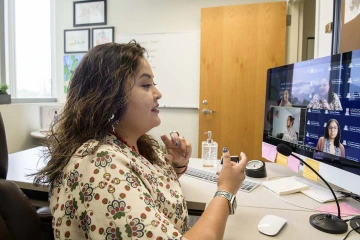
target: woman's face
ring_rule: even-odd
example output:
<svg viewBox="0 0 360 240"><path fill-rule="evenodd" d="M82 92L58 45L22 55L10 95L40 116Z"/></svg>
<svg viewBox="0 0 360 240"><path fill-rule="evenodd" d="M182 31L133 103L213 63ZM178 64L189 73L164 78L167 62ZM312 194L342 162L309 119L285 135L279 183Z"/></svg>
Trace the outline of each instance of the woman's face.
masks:
<svg viewBox="0 0 360 240"><path fill-rule="evenodd" d="M322 97L323 97L327 96L329 91L329 84L326 78L324 78L320 81L319 92Z"/></svg>
<svg viewBox="0 0 360 240"><path fill-rule="evenodd" d="M331 139L335 139L337 135L339 130L337 125L333 120L328 126L328 130L329 138Z"/></svg>
<svg viewBox="0 0 360 240"><path fill-rule="evenodd" d="M283 95L283 99L286 101L288 101L289 97L289 93L286 89L286 91L284 91Z"/></svg>
<svg viewBox="0 0 360 240"><path fill-rule="evenodd" d="M135 78L135 82L134 86L130 91L129 96L129 100L126 112L123 117L119 123L123 129L127 129L126 131L140 135L144 134L161 123L161 121L158 115L159 114L158 105L159 107L158 100L163 96L160 92L155 86L153 73L148 61L144 59L140 64L139 69L136 73L132 78Z"/></svg>
<svg viewBox="0 0 360 240"><path fill-rule="evenodd" d="M292 127L292 123L290 117L288 117L287 120L287 128L288 128Z"/></svg>

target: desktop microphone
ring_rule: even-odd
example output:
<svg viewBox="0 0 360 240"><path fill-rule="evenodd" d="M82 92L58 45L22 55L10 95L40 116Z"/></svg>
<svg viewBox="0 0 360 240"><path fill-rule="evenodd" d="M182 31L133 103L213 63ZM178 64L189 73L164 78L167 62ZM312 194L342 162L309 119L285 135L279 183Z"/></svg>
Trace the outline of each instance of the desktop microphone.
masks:
<svg viewBox="0 0 360 240"><path fill-rule="evenodd" d="M293 154L291 148L284 144L278 144L277 147L277 151L283 155L288 156L292 155L294 157L311 169L318 177L320 177L330 190L335 200L337 207L338 212L338 216L333 215L328 213L329 214L314 214L310 216L310 224L317 229L324 232L334 234L339 234L347 232L348 226L345 221L341 219L339 202L332 188L322 176L309 165L304 161L300 158Z"/></svg>

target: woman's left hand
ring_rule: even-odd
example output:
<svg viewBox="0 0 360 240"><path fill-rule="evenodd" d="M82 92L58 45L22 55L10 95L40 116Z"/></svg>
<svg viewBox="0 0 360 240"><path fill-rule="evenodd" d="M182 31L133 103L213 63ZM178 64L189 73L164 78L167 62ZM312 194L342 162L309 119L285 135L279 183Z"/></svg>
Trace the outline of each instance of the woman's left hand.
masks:
<svg viewBox="0 0 360 240"><path fill-rule="evenodd" d="M185 137L180 137L178 133L174 131L170 133L170 140L165 134L161 135L161 138L164 143L167 150L167 152L166 159L170 162L175 166L184 166L188 163L190 156L191 158L192 148L191 143L184 138Z"/></svg>

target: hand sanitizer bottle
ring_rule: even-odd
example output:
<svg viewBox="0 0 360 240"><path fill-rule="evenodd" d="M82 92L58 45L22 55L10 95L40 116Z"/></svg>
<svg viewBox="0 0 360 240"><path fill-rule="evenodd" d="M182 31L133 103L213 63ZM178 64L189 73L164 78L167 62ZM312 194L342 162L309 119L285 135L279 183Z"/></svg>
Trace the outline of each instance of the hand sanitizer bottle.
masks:
<svg viewBox="0 0 360 240"><path fill-rule="evenodd" d="M208 135L208 136L207 140L202 142L202 151L203 167L214 167L217 159L218 145L212 138L212 132L210 131L203 133Z"/></svg>

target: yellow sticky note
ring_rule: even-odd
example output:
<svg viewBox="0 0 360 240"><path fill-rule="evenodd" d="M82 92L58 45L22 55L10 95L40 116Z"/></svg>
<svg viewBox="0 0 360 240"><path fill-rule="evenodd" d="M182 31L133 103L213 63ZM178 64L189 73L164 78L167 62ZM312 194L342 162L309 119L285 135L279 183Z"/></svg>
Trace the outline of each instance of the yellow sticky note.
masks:
<svg viewBox="0 0 360 240"><path fill-rule="evenodd" d="M318 181L318 176L309 168L305 165L304 167L303 176L309 179L316 181ZM317 172L319 172L319 162L311 159L310 158L306 158L305 162L309 165Z"/></svg>
<svg viewBox="0 0 360 240"><path fill-rule="evenodd" d="M278 152L276 159L276 163L277 163L283 166L287 167L288 159L288 157L279 153Z"/></svg>

